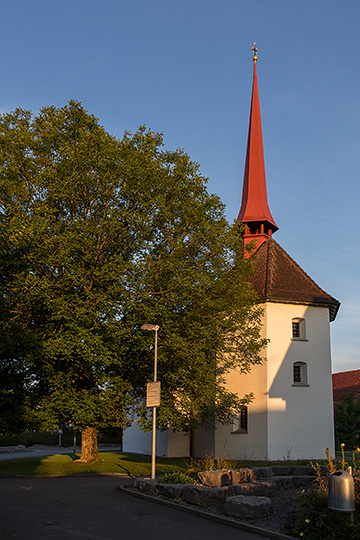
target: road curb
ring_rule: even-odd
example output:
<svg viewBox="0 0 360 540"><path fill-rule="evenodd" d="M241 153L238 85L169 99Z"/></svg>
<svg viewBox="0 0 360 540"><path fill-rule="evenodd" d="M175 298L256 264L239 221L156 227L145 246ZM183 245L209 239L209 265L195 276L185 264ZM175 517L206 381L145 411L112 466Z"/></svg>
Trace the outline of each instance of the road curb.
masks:
<svg viewBox="0 0 360 540"><path fill-rule="evenodd" d="M121 492L126 493L132 496L176 509L176 510L198 516L208 520L223 524L265 537L266 538L274 540L296 540L295 538L284 534L269 530L263 529L253 525L215 514L193 507L183 505L140 492L131 488L131 486L119 486L118 488Z"/></svg>

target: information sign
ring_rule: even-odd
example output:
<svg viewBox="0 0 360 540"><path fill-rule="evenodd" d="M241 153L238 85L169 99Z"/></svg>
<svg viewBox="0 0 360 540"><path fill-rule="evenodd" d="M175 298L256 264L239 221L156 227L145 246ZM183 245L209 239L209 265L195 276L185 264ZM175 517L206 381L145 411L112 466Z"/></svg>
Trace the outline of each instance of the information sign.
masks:
<svg viewBox="0 0 360 540"><path fill-rule="evenodd" d="M149 407L156 407L160 406L160 381L156 381L158 382L151 382L147 384L147 395L146 406Z"/></svg>

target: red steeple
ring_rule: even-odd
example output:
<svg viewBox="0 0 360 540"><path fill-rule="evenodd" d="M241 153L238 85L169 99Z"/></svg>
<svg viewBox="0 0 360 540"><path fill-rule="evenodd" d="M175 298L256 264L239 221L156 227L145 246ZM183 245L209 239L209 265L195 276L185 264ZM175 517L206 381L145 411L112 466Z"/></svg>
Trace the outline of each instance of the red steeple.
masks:
<svg viewBox="0 0 360 540"><path fill-rule="evenodd" d="M252 240L257 240L257 248L273 234L278 228L273 218L268 205L262 135L261 118L256 69L257 55L258 51L254 43L253 52L254 69L252 97L247 148L241 208L238 216L238 220L247 225L244 237L245 244Z"/></svg>

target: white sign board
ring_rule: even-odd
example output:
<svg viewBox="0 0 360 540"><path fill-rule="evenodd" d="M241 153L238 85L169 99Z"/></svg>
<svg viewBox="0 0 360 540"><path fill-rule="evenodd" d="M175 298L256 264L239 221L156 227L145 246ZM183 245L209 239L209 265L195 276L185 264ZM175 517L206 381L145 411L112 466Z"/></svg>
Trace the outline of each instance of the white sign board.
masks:
<svg viewBox="0 0 360 540"><path fill-rule="evenodd" d="M149 407L156 407L160 406L160 382L158 381L156 382L152 382L147 384L147 393L146 406Z"/></svg>

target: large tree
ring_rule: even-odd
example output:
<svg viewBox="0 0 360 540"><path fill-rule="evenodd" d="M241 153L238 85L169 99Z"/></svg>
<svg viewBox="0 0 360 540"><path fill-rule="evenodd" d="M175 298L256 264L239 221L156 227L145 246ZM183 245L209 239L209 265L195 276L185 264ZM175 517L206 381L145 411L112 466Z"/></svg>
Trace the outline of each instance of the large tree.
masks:
<svg viewBox="0 0 360 540"><path fill-rule="evenodd" d="M145 425L147 420L144 398L145 383L152 378L153 353L151 349L152 336L139 330L144 321L159 324L159 377L162 382L162 404L159 410L159 427L190 430L215 418L225 422L251 397L231 394L225 388L222 377L229 369L250 370L252 364L261 362L260 353L265 343L260 334L260 310L254 303L254 295L247 281L252 262L237 255L240 231L225 220L223 206L218 197L209 194L198 167L182 149L170 152L163 149L162 135L141 128L133 135L126 133L121 141L108 134L94 116L88 114L77 101L62 108L47 107L36 116L20 109L0 117L0 222L3 240L1 299L4 313L2 331L13 333L15 325L30 347L20 359L26 361L26 372L34 373L38 404L33 413L44 426L54 429L68 423L82 429L82 460L86 461L97 458L96 433L101 426L125 427L129 409L135 407Z"/></svg>

